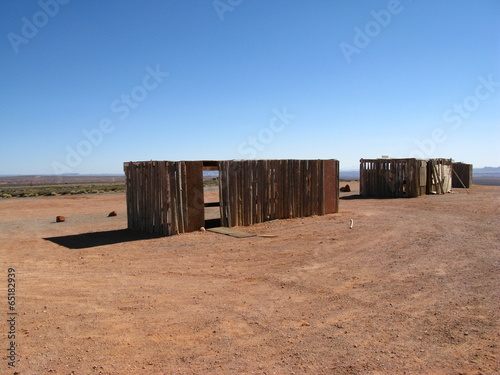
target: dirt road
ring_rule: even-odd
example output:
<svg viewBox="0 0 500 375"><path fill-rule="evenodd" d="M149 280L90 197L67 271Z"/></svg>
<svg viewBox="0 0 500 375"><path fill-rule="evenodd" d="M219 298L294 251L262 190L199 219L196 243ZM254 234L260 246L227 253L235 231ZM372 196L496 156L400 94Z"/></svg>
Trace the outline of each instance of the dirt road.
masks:
<svg viewBox="0 0 500 375"><path fill-rule="evenodd" d="M494 374L499 372L499 261L500 187L474 186L469 194L462 190L453 194L406 199L359 199L345 194L338 214L273 222L240 229L251 232L277 236L239 239L209 232L199 232L164 238L146 238L123 231L126 226L125 194L109 194L0 200L1 311L4 320L0 372L6 374L193 374ZM15 269L15 368L8 367L7 281L8 267ZM56 214L66 216L66 223L55 223ZM118 217L106 217L114 209Z"/></svg>

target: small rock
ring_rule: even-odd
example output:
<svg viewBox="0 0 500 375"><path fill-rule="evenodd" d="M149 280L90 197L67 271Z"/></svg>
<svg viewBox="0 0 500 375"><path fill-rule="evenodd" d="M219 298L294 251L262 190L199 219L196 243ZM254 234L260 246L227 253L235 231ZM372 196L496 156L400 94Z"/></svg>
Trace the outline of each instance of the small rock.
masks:
<svg viewBox="0 0 500 375"><path fill-rule="evenodd" d="M112 217L117 216L117 212L115 211L113 211L109 213L108 217Z"/></svg>
<svg viewBox="0 0 500 375"><path fill-rule="evenodd" d="M350 186L347 183L345 186L340 188L340 191L343 192L351 192Z"/></svg>
<svg viewBox="0 0 500 375"><path fill-rule="evenodd" d="M201 227L200 230L201 232L205 232L207 230L203 227Z"/></svg>
<svg viewBox="0 0 500 375"><path fill-rule="evenodd" d="M66 220L64 216L57 216L56 218L56 222L65 222L65 220Z"/></svg>

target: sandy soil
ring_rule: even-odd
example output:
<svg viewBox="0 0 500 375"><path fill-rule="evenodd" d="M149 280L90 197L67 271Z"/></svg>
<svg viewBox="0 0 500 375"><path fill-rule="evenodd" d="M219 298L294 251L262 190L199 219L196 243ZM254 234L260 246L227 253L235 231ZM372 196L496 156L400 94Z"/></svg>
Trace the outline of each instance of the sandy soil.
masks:
<svg viewBox="0 0 500 375"><path fill-rule="evenodd" d="M124 194L8 199L0 200L1 311L4 320L0 374L169 374L494 374L499 372L499 209L500 187L474 186L469 194L461 190L453 194L406 199L358 199L350 194L342 194L340 213L326 216L276 221L241 229L259 234L276 236L239 239L209 232L199 232L164 238L146 238L127 232ZM16 269L16 368L8 368L7 267ZM56 214L66 216L66 223L55 223ZM118 217L106 217L114 209ZM354 227L349 230L349 219L354 219Z"/></svg>

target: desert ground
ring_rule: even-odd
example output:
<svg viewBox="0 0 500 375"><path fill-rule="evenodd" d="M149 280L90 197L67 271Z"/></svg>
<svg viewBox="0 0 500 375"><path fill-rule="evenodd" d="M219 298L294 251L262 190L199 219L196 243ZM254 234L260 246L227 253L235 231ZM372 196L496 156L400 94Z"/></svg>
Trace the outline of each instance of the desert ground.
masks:
<svg viewBox="0 0 500 375"><path fill-rule="evenodd" d="M251 238L237 238L204 231L162 238L153 238L124 230L127 225L124 193L0 199L0 254L2 289L0 312L4 318L0 374L463 374L499 374L500 242L500 186L475 186L468 192L461 188L450 194L409 199L359 199L356 182L352 193L343 193L338 214L276 221L239 229L259 235ZM9 367L7 284L8 268L15 269L15 367ZM56 215L66 216L66 222L55 223ZM117 217L106 216L115 209Z"/></svg>

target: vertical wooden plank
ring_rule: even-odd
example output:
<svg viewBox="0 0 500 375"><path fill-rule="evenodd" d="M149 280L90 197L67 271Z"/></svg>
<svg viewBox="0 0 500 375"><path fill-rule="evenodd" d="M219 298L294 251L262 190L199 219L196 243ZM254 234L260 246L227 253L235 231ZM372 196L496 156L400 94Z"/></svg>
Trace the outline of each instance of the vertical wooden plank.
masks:
<svg viewBox="0 0 500 375"><path fill-rule="evenodd" d="M168 169L170 201L171 225L170 224L171 230L171 234L173 235L179 233L178 228L178 217L177 192L176 165L176 162L169 162Z"/></svg>
<svg viewBox="0 0 500 375"><path fill-rule="evenodd" d="M146 232L148 232L149 227L148 224L149 217L148 212L148 167L147 162L143 162L142 185L142 230Z"/></svg>
<svg viewBox="0 0 500 375"><path fill-rule="evenodd" d="M238 170L238 162L234 160L230 162L229 177L229 189L231 206L231 218L230 222L233 227L238 225L238 214L239 216L238 207L238 178L237 174Z"/></svg>
<svg viewBox="0 0 500 375"><path fill-rule="evenodd" d="M204 222L204 205L203 182L203 161L189 161L185 163L185 178L186 184L184 187L186 212L185 231L188 232L196 231L205 225Z"/></svg>
<svg viewBox="0 0 500 375"><path fill-rule="evenodd" d="M181 227L182 230L181 233L186 233L187 231L186 225L189 220L188 214L189 214L187 198L187 194L188 186L187 181L186 162L184 161L179 162L180 180L179 178L180 186L180 198L181 196L180 205L180 212L182 213L181 222L182 222Z"/></svg>
<svg viewBox="0 0 500 375"><path fill-rule="evenodd" d="M294 186L294 195L295 209L295 213L294 217L301 217L301 198L302 184L301 186L302 178L302 165L301 160L295 160Z"/></svg>
<svg viewBox="0 0 500 375"><path fill-rule="evenodd" d="M154 184L154 161L150 161L148 164L149 179L148 182L148 191L147 195L149 210L149 215L148 219L149 219L148 231L151 233L155 233L155 216L154 203L155 199Z"/></svg>
<svg viewBox="0 0 500 375"><path fill-rule="evenodd" d="M260 185L261 207L260 222L264 222L267 221L267 214L269 202L268 197L269 188L268 175L267 170L268 172L268 160L261 160L260 163L261 164L260 168L261 178Z"/></svg>
<svg viewBox="0 0 500 375"><path fill-rule="evenodd" d="M225 168L226 162L224 161L220 161L219 166L219 196L220 208L221 226L227 226L225 210L226 202L224 194L225 185L226 183L225 172Z"/></svg>
<svg viewBox="0 0 500 375"><path fill-rule="evenodd" d="M311 192L310 215L321 215L318 208L318 202L319 179L318 170L319 160L311 160L311 173L310 171L311 178Z"/></svg>
<svg viewBox="0 0 500 375"><path fill-rule="evenodd" d="M248 196L247 202L247 206L246 225L251 225L253 222L253 217L255 200L254 196L253 187L253 161L249 160L244 162L246 172L247 180L247 198Z"/></svg>
<svg viewBox="0 0 500 375"><path fill-rule="evenodd" d="M137 182L137 170L138 168L136 163L133 163L131 167L132 167L132 179L131 183L132 189L132 194L133 208L132 206L133 214L133 228L131 229L138 230L139 230L138 221L138 196L139 188Z"/></svg>
<svg viewBox="0 0 500 375"><path fill-rule="evenodd" d="M284 217L283 210L282 198L283 190L283 175L284 171L283 166L283 160L276 160L275 165L276 170L275 181L276 185L275 200L275 215L273 219L280 219Z"/></svg>
<svg viewBox="0 0 500 375"><path fill-rule="evenodd" d="M157 164L157 179L158 201L158 219L159 235L165 236L164 206L163 205L164 196L163 175L163 162L158 160Z"/></svg>
<svg viewBox="0 0 500 375"><path fill-rule="evenodd" d="M280 198L279 196L281 214L280 212L279 219L288 218L288 205L287 196L286 192L288 191L288 160L281 160L280 163L281 174L279 184L280 182Z"/></svg>
<svg viewBox="0 0 500 375"><path fill-rule="evenodd" d="M176 188L176 205L178 232L177 234L184 233L183 201L182 192L182 176L183 178L182 172L181 163L180 161L175 163Z"/></svg>
<svg viewBox="0 0 500 375"><path fill-rule="evenodd" d="M260 195L261 199L260 218L260 222L264 222L267 221L267 214L269 202L268 195L269 191L268 170L268 160L260 160Z"/></svg>
<svg viewBox="0 0 500 375"><path fill-rule="evenodd" d="M296 189L297 206L297 210L296 217L303 217L303 206L302 208L303 200L303 196L304 192L303 186L304 188L303 182L304 178L303 177L303 161L301 160L297 160L297 174L296 183L297 191Z"/></svg>
<svg viewBox="0 0 500 375"><path fill-rule="evenodd" d="M337 160L324 160L323 164L324 196L323 200L324 202L324 208L325 214L337 213L339 205L339 164Z"/></svg>
<svg viewBox="0 0 500 375"><path fill-rule="evenodd" d="M303 186L302 199L302 203L303 211L301 216L306 217L310 216L310 188L311 190L310 181L310 160L303 160L302 165L303 163L302 170L303 170L302 177L303 181L302 182Z"/></svg>
<svg viewBox="0 0 500 375"><path fill-rule="evenodd" d="M131 222L132 216L131 211L132 207L131 200L131 193L130 188L131 190L130 181L130 168L129 163L124 163L125 180L126 190L127 213L127 228L132 230L131 225L132 227Z"/></svg>
<svg viewBox="0 0 500 375"><path fill-rule="evenodd" d="M229 215L229 205L228 192L227 194L228 188L228 170L230 166L230 161L220 161L220 197L221 219L221 225L228 227L230 226L228 215Z"/></svg>
<svg viewBox="0 0 500 375"><path fill-rule="evenodd" d="M322 160L318 160L318 171L317 169L318 177L318 205L317 209L318 215L323 215L325 214L324 203L324 172L323 174L324 168L324 161Z"/></svg>
<svg viewBox="0 0 500 375"><path fill-rule="evenodd" d="M154 234L159 234L158 217L157 208L157 204L158 196L159 192L156 185L157 181L157 162L152 160L151 165L152 163L151 186L151 190L152 194L150 198L152 207L151 211L152 219L152 229Z"/></svg>
<svg viewBox="0 0 500 375"><path fill-rule="evenodd" d="M279 165L279 160L272 160L270 165L271 179L271 203L269 216L269 220L274 220L278 217L279 211L279 207L278 200L279 190L278 186L279 175L281 171Z"/></svg>
<svg viewBox="0 0 500 375"><path fill-rule="evenodd" d="M234 188L233 186L235 196L234 197L234 204L236 209L234 217L235 215L234 225L236 226L240 226L242 212L240 204L241 196L241 188L240 173L239 162L238 164L234 164L234 171L233 175L234 181Z"/></svg>
<svg viewBox="0 0 500 375"><path fill-rule="evenodd" d="M248 168L247 161L238 161L239 165L241 185L241 213L239 226L244 226L248 225L249 197L249 189Z"/></svg>
<svg viewBox="0 0 500 375"><path fill-rule="evenodd" d="M290 218L294 218L295 216L295 193L294 180L296 172L295 171L295 161L290 159L289 161L288 159L288 189L287 193L288 205L288 217Z"/></svg>
<svg viewBox="0 0 500 375"><path fill-rule="evenodd" d="M146 222L147 218L146 213L146 201L145 203L146 197L146 178L145 163L141 161L139 171L138 169L140 184L140 199L138 207L140 220L139 223L141 231L147 231Z"/></svg>
<svg viewBox="0 0 500 375"><path fill-rule="evenodd" d="M248 193L249 189L246 161L239 161L239 168L240 190L240 204L239 204L241 212L239 223L239 226L243 226L247 225L248 209Z"/></svg>
<svg viewBox="0 0 500 375"><path fill-rule="evenodd" d="M262 205L261 186L262 182L261 167L261 160L255 160L254 167L254 174L255 172L254 179L255 184L254 186L255 202L254 223L261 223Z"/></svg>

